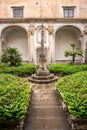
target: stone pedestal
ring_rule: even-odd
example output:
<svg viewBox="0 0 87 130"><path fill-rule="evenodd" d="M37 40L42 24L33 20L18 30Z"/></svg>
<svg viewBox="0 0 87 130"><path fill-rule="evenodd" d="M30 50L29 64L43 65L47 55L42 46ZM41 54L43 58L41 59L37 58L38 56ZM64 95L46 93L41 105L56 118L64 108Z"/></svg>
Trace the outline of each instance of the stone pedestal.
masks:
<svg viewBox="0 0 87 130"><path fill-rule="evenodd" d="M50 75L50 74L49 70L46 70L38 69L36 73L37 76L46 76Z"/></svg>
<svg viewBox="0 0 87 130"><path fill-rule="evenodd" d="M48 69L47 68L46 61L46 57L44 53L41 53L39 56L39 68L36 73L37 76L46 76L50 75L50 73Z"/></svg>

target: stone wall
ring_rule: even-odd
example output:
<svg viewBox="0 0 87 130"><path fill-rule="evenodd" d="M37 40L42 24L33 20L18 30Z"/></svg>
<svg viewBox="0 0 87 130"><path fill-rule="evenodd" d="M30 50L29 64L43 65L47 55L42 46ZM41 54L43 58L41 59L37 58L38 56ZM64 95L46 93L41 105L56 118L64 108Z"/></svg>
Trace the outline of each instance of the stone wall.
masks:
<svg viewBox="0 0 87 130"><path fill-rule="evenodd" d="M87 12L87 0L0 0L0 17L3 18L12 18L13 16L13 8L11 7L23 6L24 8L24 17L27 18L62 18L63 16L63 6L73 6L75 9L75 14L74 12L75 18L87 18L87 16L85 12Z"/></svg>

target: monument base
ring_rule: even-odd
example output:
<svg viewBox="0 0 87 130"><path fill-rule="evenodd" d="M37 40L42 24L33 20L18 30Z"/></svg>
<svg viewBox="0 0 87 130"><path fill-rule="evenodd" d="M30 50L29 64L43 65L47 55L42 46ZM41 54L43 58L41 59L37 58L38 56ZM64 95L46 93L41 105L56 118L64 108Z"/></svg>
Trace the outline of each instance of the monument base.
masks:
<svg viewBox="0 0 87 130"><path fill-rule="evenodd" d="M39 75L35 74L32 75L31 77L28 78L29 81L33 82L33 83L39 83L42 84L43 83L43 84L48 84L48 83L56 82L58 80L58 77L57 76L54 76L54 74L45 75L49 73L44 73L42 74L42 72L38 74L42 74L42 75L39 76ZM44 74L44 75L43 75Z"/></svg>
<svg viewBox="0 0 87 130"><path fill-rule="evenodd" d="M45 69L47 70L38 69L36 73L37 76L49 76L50 74L49 70Z"/></svg>

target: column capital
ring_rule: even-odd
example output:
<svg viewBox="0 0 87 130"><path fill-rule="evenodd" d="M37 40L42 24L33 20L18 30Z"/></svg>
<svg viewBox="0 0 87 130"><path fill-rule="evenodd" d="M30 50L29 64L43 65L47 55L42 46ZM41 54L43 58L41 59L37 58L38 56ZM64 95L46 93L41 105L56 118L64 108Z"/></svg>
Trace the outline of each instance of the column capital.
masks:
<svg viewBox="0 0 87 130"><path fill-rule="evenodd" d="M34 35L34 33L35 29L33 25L30 25L29 28L28 36L33 35Z"/></svg>
<svg viewBox="0 0 87 130"><path fill-rule="evenodd" d="M83 34L83 35L87 35L87 29L84 29Z"/></svg>
<svg viewBox="0 0 87 130"><path fill-rule="evenodd" d="M84 35L84 33L81 33L80 37L83 37Z"/></svg>
<svg viewBox="0 0 87 130"><path fill-rule="evenodd" d="M48 27L48 31L49 35L53 35L54 33L54 29L52 25L49 25Z"/></svg>

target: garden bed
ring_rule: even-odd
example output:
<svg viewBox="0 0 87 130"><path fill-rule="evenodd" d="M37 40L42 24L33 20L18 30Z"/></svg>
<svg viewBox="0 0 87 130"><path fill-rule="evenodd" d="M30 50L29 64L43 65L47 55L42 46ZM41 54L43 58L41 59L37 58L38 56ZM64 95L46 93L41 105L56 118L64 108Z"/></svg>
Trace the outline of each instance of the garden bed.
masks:
<svg viewBox="0 0 87 130"><path fill-rule="evenodd" d="M10 129L10 125L12 127L16 127L18 125L23 125L23 121L25 117L26 112L27 114L27 110L31 97L31 92L30 85L28 81L22 78L16 77L18 76L13 76L9 74L0 74L0 129L3 128L3 130L5 126Z"/></svg>
<svg viewBox="0 0 87 130"><path fill-rule="evenodd" d="M65 111L67 119L71 128L71 130L87 130L87 118L76 117L76 116L70 114L69 109L68 111L68 106L66 104L63 100L62 95L62 94L57 88L58 97L59 95L60 102L62 106L64 111Z"/></svg>
<svg viewBox="0 0 87 130"><path fill-rule="evenodd" d="M36 69L36 65L32 64L23 64L19 66L12 66L12 67L8 65L4 64L0 64L0 73L10 74L19 76L23 76L24 77L29 76L34 73L35 73L37 68Z"/></svg>
<svg viewBox="0 0 87 130"><path fill-rule="evenodd" d="M87 65L83 64L82 66L80 63L80 65L66 64L50 64L48 68L49 68L50 72L56 74L57 75L61 74L59 75L68 75L73 74L78 72L85 71L87 70Z"/></svg>
<svg viewBox="0 0 87 130"><path fill-rule="evenodd" d="M87 71L85 72L81 72L74 74L70 76L65 76L65 77L60 79L56 84L57 90L58 90L58 94L60 94L60 100L62 104L63 108L66 112L67 113L67 117L71 126L72 130L87 130Z"/></svg>

